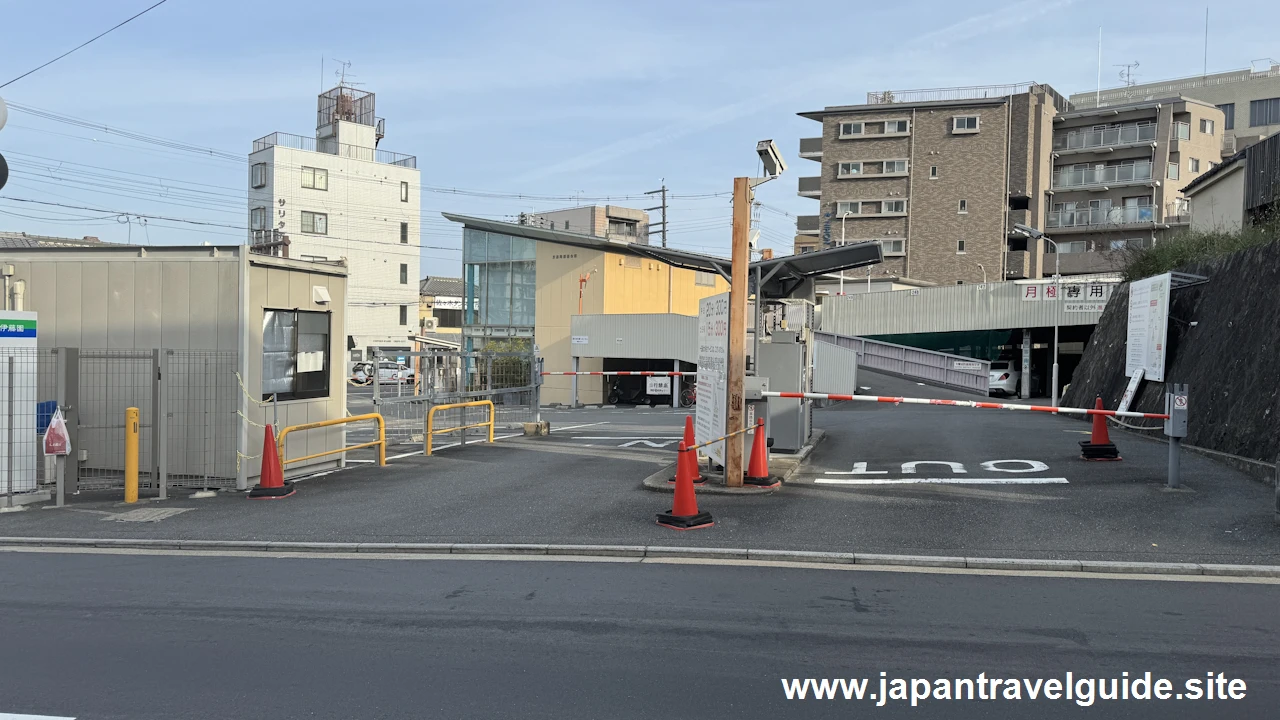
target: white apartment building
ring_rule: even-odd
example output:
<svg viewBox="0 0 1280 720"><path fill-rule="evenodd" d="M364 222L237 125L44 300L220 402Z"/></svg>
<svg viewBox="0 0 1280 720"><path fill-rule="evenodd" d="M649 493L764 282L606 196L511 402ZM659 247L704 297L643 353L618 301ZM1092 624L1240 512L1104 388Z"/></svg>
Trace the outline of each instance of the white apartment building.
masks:
<svg viewBox="0 0 1280 720"><path fill-rule="evenodd" d="M251 154L248 198L250 243L260 252L300 259L329 260L345 259L348 269L346 343L348 365L367 358L372 347L410 350L409 337L416 333L420 260L420 176L415 157L378 149L384 134L384 119L376 116L374 93L341 85L318 96L317 124L314 138L277 132L255 141Z"/></svg>

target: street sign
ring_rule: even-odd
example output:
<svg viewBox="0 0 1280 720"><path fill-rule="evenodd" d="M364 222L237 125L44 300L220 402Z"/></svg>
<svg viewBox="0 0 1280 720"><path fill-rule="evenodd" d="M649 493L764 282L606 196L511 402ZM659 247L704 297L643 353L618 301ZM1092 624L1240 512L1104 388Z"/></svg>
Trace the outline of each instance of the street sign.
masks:
<svg viewBox="0 0 1280 720"><path fill-rule="evenodd" d="M695 439L698 444L723 436L726 430L729 298L729 292L701 299L699 305L698 336L698 370L696 392L698 400L695 415ZM724 441L706 447L704 451L717 465L725 465Z"/></svg>
<svg viewBox="0 0 1280 720"><path fill-rule="evenodd" d="M959 370L980 370L982 366L981 362L965 361L953 361L953 368Z"/></svg>
<svg viewBox="0 0 1280 720"><path fill-rule="evenodd" d="M1178 409L1183 409L1187 408L1187 395L1174 395L1174 407Z"/></svg>
<svg viewBox="0 0 1280 720"><path fill-rule="evenodd" d="M1156 382L1164 382L1164 377L1167 341L1168 309L1172 275L1166 273L1130 283L1126 362L1126 375L1131 377L1139 368L1143 368L1147 379Z"/></svg>

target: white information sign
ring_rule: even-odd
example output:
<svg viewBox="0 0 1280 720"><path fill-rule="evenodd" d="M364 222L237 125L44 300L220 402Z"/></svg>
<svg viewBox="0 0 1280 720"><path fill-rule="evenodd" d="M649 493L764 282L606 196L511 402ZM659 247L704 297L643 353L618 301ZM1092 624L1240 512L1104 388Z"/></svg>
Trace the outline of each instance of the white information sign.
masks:
<svg viewBox="0 0 1280 720"><path fill-rule="evenodd" d="M670 396L671 392L671 377L646 377L646 392L650 395Z"/></svg>
<svg viewBox="0 0 1280 720"><path fill-rule="evenodd" d="M969 361L953 361L953 368L959 370L980 370L982 366L981 362Z"/></svg>
<svg viewBox="0 0 1280 720"><path fill-rule="evenodd" d="M13 357L13 375L0 369L0 398L6 398L10 412L0 412L0 438L13 437L12 444L0 441L0 492L27 492L37 489L36 469L37 465L37 439L37 407L38 397L36 365L33 359L37 346L37 313L27 311L0 311L0 368L4 368L8 357ZM42 399L53 400L53 396Z"/></svg>
<svg viewBox="0 0 1280 720"><path fill-rule="evenodd" d="M589 343L589 336L571 336L571 344L578 345L585 345Z"/></svg>
<svg viewBox="0 0 1280 720"><path fill-rule="evenodd" d="M700 444L722 436L725 432L727 403L727 367L729 300L729 292L701 299L699 304L697 385L696 389L695 440ZM702 450L717 464L724 465L724 444L722 440Z"/></svg>
<svg viewBox="0 0 1280 720"><path fill-rule="evenodd" d="M1146 380L1163 383L1167 345L1168 310L1171 284L1171 274L1168 273L1132 282L1130 288L1125 375L1132 377L1140 368L1144 371Z"/></svg>

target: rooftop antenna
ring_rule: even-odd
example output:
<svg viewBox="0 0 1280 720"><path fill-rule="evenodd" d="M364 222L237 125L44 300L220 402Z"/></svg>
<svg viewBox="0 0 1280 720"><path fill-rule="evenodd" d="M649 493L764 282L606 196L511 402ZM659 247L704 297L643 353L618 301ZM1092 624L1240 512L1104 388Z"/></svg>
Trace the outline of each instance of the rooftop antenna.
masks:
<svg viewBox="0 0 1280 720"><path fill-rule="evenodd" d="M347 80L348 75L353 78L357 76L348 72L352 64L350 61L343 61L335 59L334 61L340 65L340 70L335 70L335 74L339 79L339 88L354 88L364 83Z"/></svg>
<svg viewBox="0 0 1280 720"><path fill-rule="evenodd" d="M1206 5L1205 18L1204 56L1202 76L1207 76L1207 60L1209 31L1209 7Z"/></svg>
<svg viewBox="0 0 1280 720"><path fill-rule="evenodd" d="M1126 87L1131 87L1135 85L1134 72L1141 64L1137 60L1131 63L1114 65L1125 69L1119 73L1120 78L1124 83Z"/></svg>
<svg viewBox="0 0 1280 720"><path fill-rule="evenodd" d="M1097 81L1095 97L1095 107L1100 107L1101 73L1102 75L1102 26L1099 26L1098 33L1097 69Z"/></svg>

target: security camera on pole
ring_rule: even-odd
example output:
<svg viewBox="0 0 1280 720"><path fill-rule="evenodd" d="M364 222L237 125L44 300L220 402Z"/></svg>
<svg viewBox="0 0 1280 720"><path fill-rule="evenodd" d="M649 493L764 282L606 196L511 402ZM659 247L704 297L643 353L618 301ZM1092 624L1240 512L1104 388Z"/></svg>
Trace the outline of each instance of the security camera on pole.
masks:
<svg viewBox="0 0 1280 720"><path fill-rule="evenodd" d="M732 262L729 313L729 334L727 366L728 403L725 433L740 431L745 425L744 383L745 373L746 306L748 290L750 215L755 186L779 177L786 170L786 164L772 139L758 142L756 150L763 165L764 178L736 177L733 184L732 245ZM744 478L744 436L740 434L725 440L725 485L731 487L742 487Z"/></svg>

